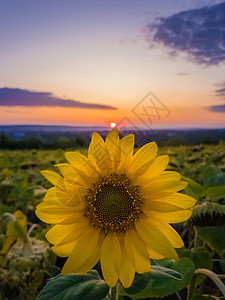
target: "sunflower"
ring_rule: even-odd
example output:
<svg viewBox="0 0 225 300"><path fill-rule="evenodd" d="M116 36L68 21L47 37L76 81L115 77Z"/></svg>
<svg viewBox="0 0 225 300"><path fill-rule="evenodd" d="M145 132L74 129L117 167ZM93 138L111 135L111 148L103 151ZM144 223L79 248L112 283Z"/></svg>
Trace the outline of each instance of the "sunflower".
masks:
<svg viewBox="0 0 225 300"><path fill-rule="evenodd" d="M42 221L55 225L47 232L46 237L53 245L52 250L59 256L68 258L62 270L62 276L74 272L83 274L89 271L100 261L103 276L107 284L112 287L116 285L118 279L124 287L128 287L132 284L135 273L144 273L150 271L150 259L160 259L164 258L177 259L177 254L174 248L179 248L183 246L182 239L169 223L177 223L187 220L191 215L191 208L197 200L178 192L186 187L187 183L181 180L181 175L173 171L164 171L170 158L166 155L156 157L158 148L154 142L146 144L133 155L134 145L134 135L130 134L120 139L117 129L113 129L107 136L105 142L98 133L94 132L88 150L88 157L76 152L68 152L64 155L69 162L56 165L64 176L52 171L41 171L42 175L55 186L47 191L43 202L37 206L36 214Z"/></svg>

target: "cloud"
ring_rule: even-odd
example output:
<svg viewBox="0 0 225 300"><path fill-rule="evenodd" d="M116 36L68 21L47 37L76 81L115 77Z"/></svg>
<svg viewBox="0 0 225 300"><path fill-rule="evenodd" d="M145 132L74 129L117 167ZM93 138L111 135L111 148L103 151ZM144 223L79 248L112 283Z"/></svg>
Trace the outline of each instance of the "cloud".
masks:
<svg viewBox="0 0 225 300"><path fill-rule="evenodd" d="M220 105L212 106L209 107L209 111L214 112L216 112L225 113L225 103L224 105Z"/></svg>
<svg viewBox="0 0 225 300"><path fill-rule="evenodd" d="M225 82L223 85L224 87L221 88L216 90L215 91L216 96L220 97L225 98Z"/></svg>
<svg viewBox="0 0 225 300"><path fill-rule="evenodd" d="M0 88L0 106L6 106L11 107L16 106L35 107L39 106L56 107L66 107L95 109L108 110L115 110L118 108L108 105L87 103L73 100L65 99L54 97L52 93L46 92L38 92L20 89L6 88Z"/></svg>
<svg viewBox="0 0 225 300"><path fill-rule="evenodd" d="M218 105L207 107L209 111L214 112L216 112L225 113L225 104L221 104L223 105ZM224 83L217 85L221 88L215 90L215 95L222 98L223 100L225 97L225 81Z"/></svg>
<svg viewBox="0 0 225 300"><path fill-rule="evenodd" d="M151 47L154 47L158 45L162 45L170 49L170 55L177 56L182 53L185 53L190 60L197 64L208 66L217 65L225 61L225 2L219 4L208 7L208 6L198 9L194 9L181 12L165 18L159 18L157 23L151 23L146 26L146 34L145 36Z"/></svg>

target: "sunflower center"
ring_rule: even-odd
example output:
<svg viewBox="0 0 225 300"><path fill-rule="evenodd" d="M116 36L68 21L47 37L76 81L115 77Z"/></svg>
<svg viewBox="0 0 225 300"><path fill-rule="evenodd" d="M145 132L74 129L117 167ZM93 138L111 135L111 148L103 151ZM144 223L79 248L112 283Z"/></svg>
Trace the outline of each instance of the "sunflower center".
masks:
<svg viewBox="0 0 225 300"><path fill-rule="evenodd" d="M85 197L86 203L85 216L89 218L91 223L94 227L98 227L102 231L106 233L111 232L125 232L127 229L135 227L134 226L135 221L139 218L142 213L141 207L143 202L140 195L140 191L139 186L132 185L130 181L125 174L117 175L119 174L112 174L108 176L100 177L98 181L94 183L91 189L89 189L88 193Z"/></svg>

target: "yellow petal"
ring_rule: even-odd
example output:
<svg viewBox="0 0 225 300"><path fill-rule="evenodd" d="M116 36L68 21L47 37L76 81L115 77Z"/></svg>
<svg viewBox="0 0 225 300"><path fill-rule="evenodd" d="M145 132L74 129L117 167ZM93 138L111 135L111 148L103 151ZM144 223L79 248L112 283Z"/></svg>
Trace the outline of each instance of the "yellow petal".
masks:
<svg viewBox="0 0 225 300"><path fill-rule="evenodd" d="M127 171L128 167L129 167L129 163L133 155L134 147L134 136L135 135L131 134L124 137L120 140L121 154L121 159L119 167L118 165L118 170L119 172L123 172Z"/></svg>
<svg viewBox="0 0 225 300"><path fill-rule="evenodd" d="M121 150L121 159L124 160L131 158L133 154L134 146L134 137L133 133L122 138L120 142Z"/></svg>
<svg viewBox="0 0 225 300"><path fill-rule="evenodd" d="M103 236L101 233L100 235L98 244L96 248L92 253L92 255L88 257L86 261L81 265L78 268L77 266L76 272L80 274L84 274L89 271L96 265L100 258L100 252L103 240Z"/></svg>
<svg viewBox="0 0 225 300"><path fill-rule="evenodd" d="M78 152L71 151L71 152L64 153L66 158L72 166L73 167L77 170L78 169L82 170L87 175L96 178L99 174L95 167L90 161L87 157Z"/></svg>
<svg viewBox="0 0 225 300"><path fill-rule="evenodd" d="M56 225L49 230L45 236L50 243L54 244L58 244L63 240L65 236L70 235L72 233L73 233L74 228L74 224L69 224L71 225Z"/></svg>
<svg viewBox="0 0 225 300"><path fill-rule="evenodd" d="M47 191L47 192L44 198L44 201L52 202L56 204L67 206L70 206L77 207L81 206L84 201L84 196L87 192L87 189L78 189L74 187L71 188L66 190L66 191L58 189L59 188L53 187Z"/></svg>
<svg viewBox="0 0 225 300"><path fill-rule="evenodd" d="M75 213L71 214L72 215L67 216L59 222L59 224L63 224L65 225L75 223L73 222L80 223L87 223L85 222L89 219L86 217L85 217L83 212L81 210L81 212L77 210L76 209Z"/></svg>
<svg viewBox="0 0 225 300"><path fill-rule="evenodd" d="M99 231L92 228L88 231L83 234L77 241L73 250L66 262L62 270L62 275L68 275L69 273L76 272L77 269L85 263L96 249L99 241ZM93 267L94 265L90 266Z"/></svg>
<svg viewBox="0 0 225 300"><path fill-rule="evenodd" d="M165 171L161 174L160 179L160 180L171 181L178 181L182 178L181 177L180 173L173 171Z"/></svg>
<svg viewBox="0 0 225 300"><path fill-rule="evenodd" d="M87 174L86 174L80 169L77 170L75 169L70 165L66 163L61 163L63 164L57 164L56 166L58 167L60 171L63 175L66 180L71 184L78 187L86 186L90 186L90 179Z"/></svg>
<svg viewBox="0 0 225 300"><path fill-rule="evenodd" d="M64 179L57 173L53 171L48 170L44 170L39 172L50 182L54 185L58 187L59 189L66 190L65 183L64 184Z"/></svg>
<svg viewBox="0 0 225 300"><path fill-rule="evenodd" d="M88 222L89 221L87 218L86 222L78 222L73 224L73 232L71 232L71 234L66 236L61 240L59 244L62 244L69 243L80 238L81 235L86 234L84 233L91 229L92 228ZM68 225L63 225L66 226L70 226Z"/></svg>
<svg viewBox="0 0 225 300"><path fill-rule="evenodd" d="M49 201L44 201L38 205L35 212L38 217L43 221L47 223L54 224L60 223L68 217L70 217L74 219L74 220L82 214L79 210L69 207L68 207L58 204L53 203Z"/></svg>
<svg viewBox="0 0 225 300"><path fill-rule="evenodd" d="M89 225L88 220L87 218L86 222L80 223L82 222L65 225L60 224L55 226L47 232L46 237L50 243L59 245L62 244L66 244L75 241L83 234L89 230L90 230L90 223Z"/></svg>
<svg viewBox="0 0 225 300"><path fill-rule="evenodd" d="M165 256L163 256L152 249L148 247L148 253L150 258L153 259L159 260L165 258Z"/></svg>
<svg viewBox="0 0 225 300"><path fill-rule="evenodd" d="M164 234L152 223L150 221L141 219L141 220L137 221L136 223L136 227L137 231L140 236L149 247L158 253L165 257L173 259L177 259L178 257L176 252L170 242Z"/></svg>
<svg viewBox="0 0 225 300"><path fill-rule="evenodd" d="M144 175L146 173L150 166L152 162L153 161L148 161L148 162L144 164L139 167L138 168L138 164L135 168L130 168L128 172L130 178L135 179L135 182L142 184L144 183L144 180L141 180L144 176L141 175ZM140 179L139 181L138 179L139 179Z"/></svg>
<svg viewBox="0 0 225 300"><path fill-rule="evenodd" d="M88 153L88 157L94 165L96 165L100 172L105 175L105 174L109 174L112 170L112 164L110 155L108 150L103 140L100 135L95 132L94 132L92 136L91 142L89 146Z"/></svg>
<svg viewBox="0 0 225 300"><path fill-rule="evenodd" d="M124 242L126 252L131 264L134 266L136 272L140 273L144 273L149 271L150 269L150 261L148 253L147 246L140 237L135 230L129 230L125 233L125 237Z"/></svg>
<svg viewBox="0 0 225 300"><path fill-rule="evenodd" d="M116 170L120 163L121 150L120 145L119 134L117 129L114 129L110 131L106 138L105 144L110 154L112 165L114 171Z"/></svg>
<svg viewBox="0 0 225 300"><path fill-rule="evenodd" d="M51 201L57 203L58 203L58 200L56 194L56 189L57 188L53 187L49 189L48 189L43 200L46 201Z"/></svg>
<svg viewBox="0 0 225 300"><path fill-rule="evenodd" d="M134 279L135 274L135 270L128 258L126 253L125 250L126 249L122 249L121 263L119 273L119 277L121 284L122 282L123 287L128 288L132 283Z"/></svg>
<svg viewBox="0 0 225 300"><path fill-rule="evenodd" d="M147 210L151 210L156 211L160 213L161 212L165 212L180 211L181 209L181 208L175 205L163 201L156 201L149 199L145 199L144 203L143 204L142 209Z"/></svg>
<svg viewBox="0 0 225 300"><path fill-rule="evenodd" d="M73 188L68 188L67 191L62 191L58 189L55 190L55 192L58 202L65 206L70 206L75 208L79 208L82 204L84 201L84 200L83 196L87 193L87 189L86 188L81 189L81 188L79 189L75 187L71 187Z"/></svg>
<svg viewBox="0 0 225 300"><path fill-rule="evenodd" d="M118 280L118 274L120 266L121 260L121 247L118 239L116 235L117 234L108 234L104 240L102 245L100 257L101 267L103 275L104 278L107 284L112 287L115 286Z"/></svg>
<svg viewBox="0 0 225 300"><path fill-rule="evenodd" d="M143 212L151 219L157 220L164 221L168 223L179 223L185 221L191 217L192 213L190 210L183 210L168 212L159 212L148 209L142 208Z"/></svg>
<svg viewBox="0 0 225 300"><path fill-rule="evenodd" d="M154 222L155 226L164 234L175 248L180 248L184 246L183 240L182 240L180 236L172 226L166 223L162 222Z"/></svg>
<svg viewBox="0 0 225 300"><path fill-rule="evenodd" d="M155 142L151 142L143 146L136 152L132 158L131 163L132 165L135 169L141 167L142 165L155 158L157 154L158 148Z"/></svg>
<svg viewBox="0 0 225 300"><path fill-rule="evenodd" d="M154 199L154 203L161 202L162 202L165 204L171 205L175 205L176 206L184 209L188 209L194 206L196 202L197 201L193 198L187 195L179 193L174 193L168 196L156 199ZM152 199L151 201L153 202ZM150 202L150 199L149 200Z"/></svg>
<svg viewBox="0 0 225 300"><path fill-rule="evenodd" d="M147 183L154 180L161 175L162 172L164 171L168 164L169 160L169 159L168 155L164 155L156 158L152 161L151 160L149 164L147 170L142 173L136 175L140 177L138 178L137 179L137 183L139 184Z"/></svg>
<svg viewBox="0 0 225 300"><path fill-rule="evenodd" d="M145 198L150 199L148 198L154 199L161 198L167 196L183 189L187 186L187 183L183 181L174 181L160 180L160 176L159 179L146 186L143 186L142 193L142 197Z"/></svg>
<svg viewBox="0 0 225 300"><path fill-rule="evenodd" d="M63 257L68 257L70 255L74 248L77 241L74 241L69 243L61 245L56 245L52 247L51 248L54 253L58 256Z"/></svg>

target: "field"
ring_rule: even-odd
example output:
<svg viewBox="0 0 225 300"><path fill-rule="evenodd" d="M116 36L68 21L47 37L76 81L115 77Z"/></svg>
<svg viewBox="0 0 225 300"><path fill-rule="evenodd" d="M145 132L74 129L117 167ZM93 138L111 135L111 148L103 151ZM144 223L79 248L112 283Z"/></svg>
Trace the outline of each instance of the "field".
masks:
<svg viewBox="0 0 225 300"><path fill-rule="evenodd" d="M65 150L20 150L10 151L2 150L0 154L0 256L0 300L11 299L34 299L46 283L49 278L57 275L65 262L65 258L57 258L51 251L45 238L45 234L51 226L39 221L34 212L36 205L42 201L47 189L51 186L38 171L46 169L56 170L55 164L66 162L64 155ZM197 205L190 220L182 224L173 225L184 240L185 248L177 250L182 263L166 261L160 264L178 271L183 274L183 279L174 283L170 281L159 282L155 279L153 295L145 289L135 299L157 296L166 299L186 299L187 287L196 269L203 269L210 270L219 275L220 280L224 280L225 266L225 160L225 145L222 141L219 145L206 145L166 147L159 148L159 154L169 154L170 160L168 170L179 171L190 184L183 192L197 199ZM200 275L195 283L195 299L224 299L218 287L210 280L210 276ZM81 153L86 154L88 149L79 149ZM199 295L210 295L214 295L207 298ZM124 291L124 299L129 293Z"/></svg>

